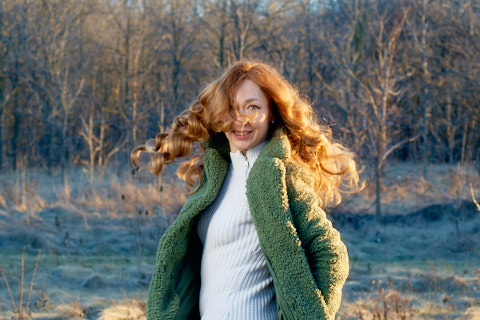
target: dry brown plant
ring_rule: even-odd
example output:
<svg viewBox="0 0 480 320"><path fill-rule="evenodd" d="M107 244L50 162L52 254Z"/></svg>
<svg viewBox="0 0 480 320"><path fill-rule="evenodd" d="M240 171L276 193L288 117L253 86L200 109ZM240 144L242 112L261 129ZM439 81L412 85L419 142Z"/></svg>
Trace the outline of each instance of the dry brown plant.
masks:
<svg viewBox="0 0 480 320"><path fill-rule="evenodd" d="M40 258L41 250L38 251L37 257L32 276L30 284L28 293L28 297L25 309L25 314L23 308L23 294L24 272L24 251L23 249L21 259L21 265L20 284L19 293L18 308L14 301L8 281L4 271L0 265L0 272L5 282L9 295L10 295L11 303L15 313L17 314L17 319L29 319L29 306L30 302L31 294L36 273L38 267L38 263Z"/></svg>
<svg viewBox="0 0 480 320"><path fill-rule="evenodd" d="M478 211L480 211L480 205L477 200L474 193L473 187L471 181L469 184L470 188L470 192L471 194L472 200L476 206Z"/></svg>
<svg viewBox="0 0 480 320"><path fill-rule="evenodd" d="M0 208L5 209L7 208L7 204L5 199L3 195L1 193L0 195Z"/></svg>
<svg viewBox="0 0 480 320"><path fill-rule="evenodd" d="M480 292L480 268L473 271L476 274L477 282L476 286L474 288L475 291L479 290Z"/></svg>
<svg viewBox="0 0 480 320"><path fill-rule="evenodd" d="M7 208L9 207L9 201L11 204L11 208L19 212L26 212L33 213L41 211L47 205L45 200L41 197L37 191L38 185L34 182L26 182L24 179L23 183L11 184L4 189L5 198L0 199L0 206Z"/></svg>
<svg viewBox="0 0 480 320"><path fill-rule="evenodd" d="M409 297L394 289L391 283L387 282L387 288L383 288L381 280L377 281L373 280L372 285L377 287L372 297L358 301L355 314L361 320L406 320L415 319L418 313L412 305L412 298Z"/></svg>
<svg viewBox="0 0 480 320"><path fill-rule="evenodd" d="M80 302L78 296L76 300L74 300L70 301L70 304L65 304L57 306L55 310L55 316L57 317L61 317L71 319L83 319L85 318L86 308L84 304Z"/></svg>
<svg viewBox="0 0 480 320"><path fill-rule="evenodd" d="M176 212L182 206L186 199L186 193L182 183L172 178L162 183L156 181L154 176L140 177L135 176L118 178L110 173L104 176L104 181L92 185L85 182L71 182L67 179L62 188L56 192L56 201L49 205L63 207L83 217L90 215L86 213L104 214L110 217L114 217L126 215L134 215L140 211L156 212L160 212L165 215Z"/></svg>

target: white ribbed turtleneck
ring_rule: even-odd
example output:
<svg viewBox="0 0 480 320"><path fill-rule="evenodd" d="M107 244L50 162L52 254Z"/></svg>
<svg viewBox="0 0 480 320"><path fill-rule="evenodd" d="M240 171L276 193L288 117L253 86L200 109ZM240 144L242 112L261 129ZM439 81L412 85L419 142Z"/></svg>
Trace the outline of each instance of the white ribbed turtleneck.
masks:
<svg viewBox="0 0 480 320"><path fill-rule="evenodd" d="M248 206L246 192L246 182L250 169L266 143L266 142L246 151L245 156L240 152L230 153L231 161L226 177L215 201L201 214L197 227L197 231L204 246L201 265L200 313L202 320L222 319L237 320L253 319L272 320L277 318L275 297L272 279L259 244L258 236Z"/></svg>

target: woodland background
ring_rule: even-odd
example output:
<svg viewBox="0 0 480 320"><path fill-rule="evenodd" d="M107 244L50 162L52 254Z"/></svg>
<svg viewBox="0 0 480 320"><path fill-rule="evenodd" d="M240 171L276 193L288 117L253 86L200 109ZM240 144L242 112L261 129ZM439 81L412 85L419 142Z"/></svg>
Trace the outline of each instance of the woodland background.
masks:
<svg viewBox="0 0 480 320"><path fill-rule="evenodd" d="M174 116L191 105L204 85L218 76L229 63L244 58L256 58L272 64L310 100L319 118L332 128L335 137L356 152L367 185L359 195L347 195L342 205L328 212L349 250L350 273L338 319L480 319L480 310L480 168L480 1L476 0L48 0L0 0L0 270L0 319L29 317L39 319L144 319L146 294L154 263L157 243L185 200L185 188L175 177L175 164L168 167L159 180L145 172L132 170L130 155L132 148L168 128Z"/></svg>
<svg viewBox="0 0 480 320"><path fill-rule="evenodd" d="M335 135L359 154L360 158L377 170L379 184L385 161L390 158L406 161L423 161L423 177L428 177L427 163L477 161L480 156L479 103L480 83L480 2L473 0L326 0L322 1L302 0L229 0L107 1L3 0L0 5L0 169L13 170L19 167L65 168L71 164L84 164L94 179L95 170L111 162L126 164L131 149L168 127L175 115L190 105L204 84L216 77L230 62L244 58L258 58L272 64L290 81L298 86L311 100L319 116L334 126Z"/></svg>

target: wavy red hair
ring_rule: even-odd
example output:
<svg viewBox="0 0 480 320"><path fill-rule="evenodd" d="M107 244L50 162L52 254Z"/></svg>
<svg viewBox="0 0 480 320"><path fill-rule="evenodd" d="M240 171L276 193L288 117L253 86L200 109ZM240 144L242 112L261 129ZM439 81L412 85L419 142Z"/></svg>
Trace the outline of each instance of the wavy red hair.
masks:
<svg viewBox="0 0 480 320"><path fill-rule="evenodd" d="M271 101L272 111L275 117L277 127L282 127L291 144L293 160L307 169L313 178L313 186L319 196L319 200L324 206L332 202L338 204L341 200L341 193L357 188L359 179L353 153L342 145L333 141L331 129L319 123L308 100L300 96L299 92L270 65L257 61L240 61L229 67L220 77L209 84L201 91L197 100L189 108L174 119L171 129L167 132L158 134L155 139L137 147L132 151L131 160L136 167L140 166L139 157L145 152L150 155L150 161L147 167L151 173L158 175L162 172L163 166L172 163L175 159L191 155L195 143L207 141L212 135L227 130L231 124L224 120L226 112L233 112L234 98L239 84L247 79L256 83ZM203 169L202 150L189 161L180 165L177 174L191 186L200 185Z"/></svg>

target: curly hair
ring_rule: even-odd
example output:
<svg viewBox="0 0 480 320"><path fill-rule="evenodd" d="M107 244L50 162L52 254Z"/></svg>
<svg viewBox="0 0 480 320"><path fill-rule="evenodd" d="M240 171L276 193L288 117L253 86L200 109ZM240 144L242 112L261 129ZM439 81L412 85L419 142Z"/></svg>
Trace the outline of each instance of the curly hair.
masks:
<svg viewBox="0 0 480 320"><path fill-rule="evenodd" d="M332 203L337 204L341 202L341 193L356 189L360 181L354 154L341 144L334 141L330 127L319 123L308 100L300 95L298 91L271 66L262 62L249 60L237 62L228 68L220 77L209 84L201 91L197 100L186 110L174 119L171 129L167 132L158 134L155 139L136 147L131 154L132 163L137 167L141 165L138 158L145 152L151 156L147 169L155 175L161 174L164 165L172 163L175 159L191 155L195 143L207 141L214 134L228 130L230 124L224 115L234 111L234 97L241 82L248 79L258 85L269 99L276 127L282 127L292 146L292 159L311 173L314 188L319 197L320 205L325 206ZM190 186L200 186L203 172L203 150L199 150L191 159L180 166L176 174Z"/></svg>

